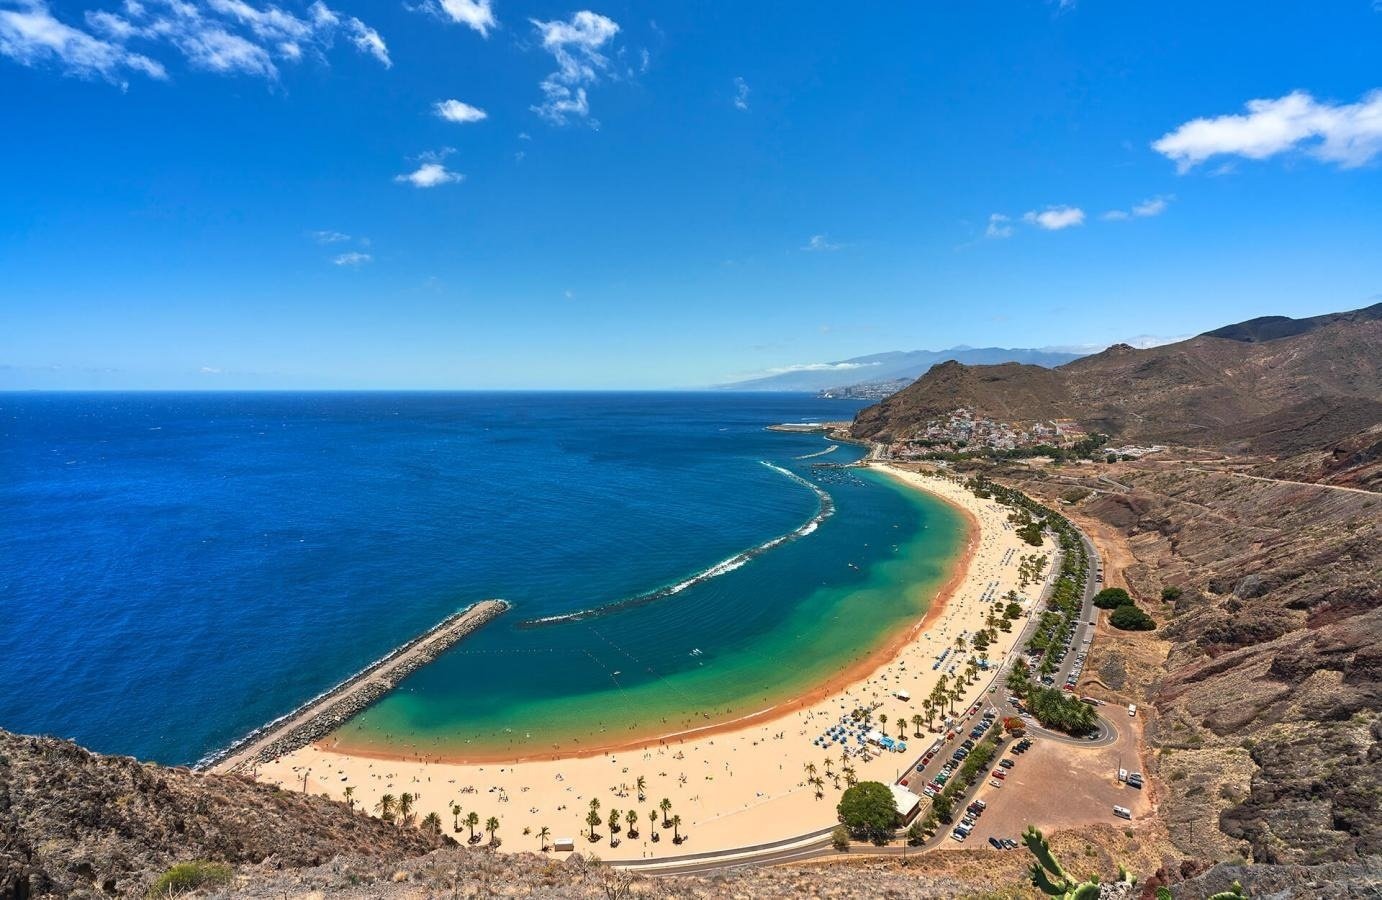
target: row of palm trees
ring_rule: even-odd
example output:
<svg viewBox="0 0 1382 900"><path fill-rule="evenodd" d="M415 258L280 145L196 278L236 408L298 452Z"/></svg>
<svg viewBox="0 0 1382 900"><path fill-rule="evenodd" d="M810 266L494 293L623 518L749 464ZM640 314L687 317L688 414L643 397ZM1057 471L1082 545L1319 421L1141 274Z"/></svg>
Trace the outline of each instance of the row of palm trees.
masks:
<svg viewBox="0 0 1382 900"><path fill-rule="evenodd" d="M405 827L412 825L416 817L415 807L422 795L406 792L398 796L388 793L381 796L373 808L381 819ZM462 819L462 807L454 801L450 807L453 818L453 830L459 833L463 824L469 828L469 843L474 844L480 841L474 830L482 823L479 814L473 810ZM434 835L440 835L442 828L441 816L435 812L429 812L418 825L422 830ZM498 843L497 834L500 824L498 817L490 816L484 822L485 830L489 835L489 845L494 846ZM344 793L348 806L354 807L354 788L347 786Z"/></svg>
<svg viewBox="0 0 1382 900"><path fill-rule="evenodd" d="M622 822L627 825L627 836L631 839L639 838L638 823L640 819L638 812L632 808L623 812L611 807L606 820L600 813L600 802L598 798L591 798L586 819L589 841L594 842L599 839L596 829L603 823L609 828L611 845L616 845ZM663 829L669 828L673 830L675 844L680 844L684 839L679 830L682 823L680 815L671 814L672 802L665 798L658 803L657 808L648 810L647 814L650 830L650 839L656 843L660 838L656 830L660 811ZM542 849L546 851L550 830L545 825L538 833ZM646 799L646 781L641 775L636 781L640 801Z"/></svg>

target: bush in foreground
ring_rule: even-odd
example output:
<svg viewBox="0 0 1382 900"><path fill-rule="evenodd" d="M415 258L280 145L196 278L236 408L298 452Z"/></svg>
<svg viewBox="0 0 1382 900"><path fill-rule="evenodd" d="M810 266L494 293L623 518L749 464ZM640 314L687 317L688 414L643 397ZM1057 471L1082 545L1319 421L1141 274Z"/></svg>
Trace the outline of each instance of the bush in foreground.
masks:
<svg viewBox="0 0 1382 900"><path fill-rule="evenodd" d="M1106 588L1098 592L1093 599L1093 604L1100 609L1112 610L1132 602L1131 597L1125 589L1116 588Z"/></svg>
<svg viewBox="0 0 1382 900"><path fill-rule="evenodd" d="M174 865L160 876L148 892L149 898L165 898L176 897L194 890L224 885L230 881L232 876L231 866L222 863L194 861Z"/></svg>
<svg viewBox="0 0 1382 900"><path fill-rule="evenodd" d="M1110 617L1110 625L1121 630L1138 631L1154 630L1156 626L1155 620L1134 604L1129 603L1118 607Z"/></svg>
<svg viewBox="0 0 1382 900"><path fill-rule="evenodd" d="M890 789L884 784L874 781L865 781L848 788L844 793L838 807L841 822L853 836L881 844L891 838L897 826L897 811Z"/></svg>

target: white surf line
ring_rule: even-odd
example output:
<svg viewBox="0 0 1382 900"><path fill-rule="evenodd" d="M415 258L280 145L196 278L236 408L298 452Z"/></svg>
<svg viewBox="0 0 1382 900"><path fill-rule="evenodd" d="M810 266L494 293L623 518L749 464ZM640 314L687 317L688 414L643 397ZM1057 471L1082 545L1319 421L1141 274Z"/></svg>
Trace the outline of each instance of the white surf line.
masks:
<svg viewBox="0 0 1382 900"><path fill-rule="evenodd" d="M839 448L839 445L832 445L823 450L817 452L795 457L796 460L802 460L809 459L826 455L835 451Z"/></svg>
<svg viewBox="0 0 1382 900"><path fill-rule="evenodd" d="M520 622L519 627L536 627L597 617L631 607L644 605L672 596L707 580L734 571L756 558L781 545L809 535L834 512L833 498L821 488L797 474L767 461L759 461L765 466L812 491L817 496L819 504L817 513L802 526L725 559L680 582L622 600L569 613L559 614Z"/></svg>

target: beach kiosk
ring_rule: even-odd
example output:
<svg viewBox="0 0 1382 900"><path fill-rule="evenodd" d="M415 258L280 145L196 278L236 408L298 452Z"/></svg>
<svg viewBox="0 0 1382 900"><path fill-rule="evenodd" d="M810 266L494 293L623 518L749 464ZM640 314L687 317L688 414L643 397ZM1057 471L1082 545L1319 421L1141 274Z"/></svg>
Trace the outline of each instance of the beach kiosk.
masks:
<svg viewBox="0 0 1382 900"><path fill-rule="evenodd" d="M901 822L904 826L910 823L911 819L915 816L920 806L920 797L912 792L906 787L899 784L893 784L889 786L893 797L894 804Z"/></svg>
<svg viewBox="0 0 1382 900"><path fill-rule="evenodd" d="M570 852L575 850L575 842L573 838L567 837L558 837L553 842L553 849L557 851L566 852Z"/></svg>
<svg viewBox="0 0 1382 900"><path fill-rule="evenodd" d="M905 702L910 702L911 698L910 693L905 690L900 689L894 692L894 696L899 700Z"/></svg>

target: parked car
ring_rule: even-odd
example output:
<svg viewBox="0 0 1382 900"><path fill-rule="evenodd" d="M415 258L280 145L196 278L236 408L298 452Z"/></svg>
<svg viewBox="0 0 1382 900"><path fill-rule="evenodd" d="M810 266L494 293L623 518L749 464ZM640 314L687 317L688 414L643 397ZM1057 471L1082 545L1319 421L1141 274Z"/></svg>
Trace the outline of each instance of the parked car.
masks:
<svg viewBox="0 0 1382 900"><path fill-rule="evenodd" d="M1131 811L1126 807L1115 805L1113 808L1114 815L1128 820L1132 819Z"/></svg>
<svg viewBox="0 0 1382 900"><path fill-rule="evenodd" d="M1001 850L1006 849L1003 843L995 837L990 837L987 842L996 849Z"/></svg>

